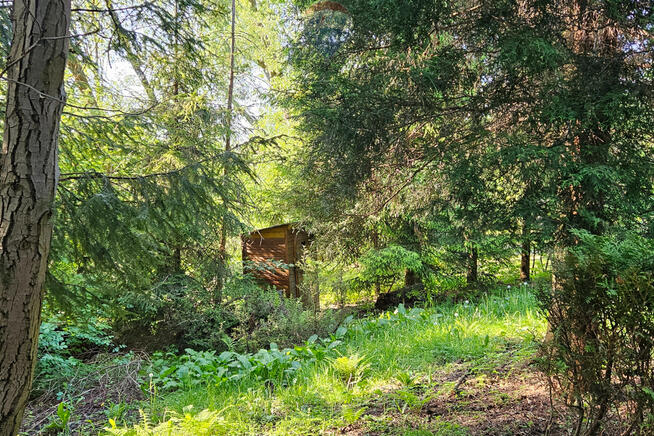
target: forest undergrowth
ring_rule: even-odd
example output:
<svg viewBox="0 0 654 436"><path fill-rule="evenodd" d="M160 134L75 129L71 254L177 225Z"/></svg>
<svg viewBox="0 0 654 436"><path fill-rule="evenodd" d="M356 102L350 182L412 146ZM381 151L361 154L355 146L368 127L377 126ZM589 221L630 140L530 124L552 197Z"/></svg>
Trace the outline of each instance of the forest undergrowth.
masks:
<svg viewBox="0 0 654 436"><path fill-rule="evenodd" d="M349 317L327 338L310 337L304 344L282 350L274 343L256 353L197 351L188 349L181 356L172 353L104 355L86 374L74 378L52 397L47 411L32 407L24 426L26 433L147 435L280 434L400 434L404 435L537 434L565 426L563 415L552 418L546 385L533 366L547 324L530 285L496 288L473 300L447 301L424 308L399 306L395 310L359 319Z"/></svg>

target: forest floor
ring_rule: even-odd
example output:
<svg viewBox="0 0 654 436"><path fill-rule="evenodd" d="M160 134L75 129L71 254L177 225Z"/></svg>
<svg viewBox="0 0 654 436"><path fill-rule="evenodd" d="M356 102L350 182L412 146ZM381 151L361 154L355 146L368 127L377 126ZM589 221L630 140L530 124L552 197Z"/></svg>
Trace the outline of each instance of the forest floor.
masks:
<svg viewBox="0 0 654 436"><path fill-rule="evenodd" d="M277 385L261 379L243 379L238 383L214 385L206 384L165 392L151 386L148 393L115 398L95 398L95 419L52 432L62 434L184 435L241 434L315 435L513 435L568 434L571 418L562 405L551 402L547 383L536 367L538 345L545 331L545 322L531 290L526 285L512 290L497 290L471 302L449 302L434 306L415 316L394 317L388 314L361 321L361 325L373 323L375 328L353 329L336 349L337 357L303 365L292 383ZM39 416L37 407L32 404L32 416Z"/></svg>
<svg viewBox="0 0 654 436"><path fill-rule="evenodd" d="M370 406L357 422L330 432L334 434L358 435L543 435L549 430L549 434L568 434L569 425L560 422L560 407L552 407L547 386L541 375L527 365L517 364L488 373L471 374L464 364L457 370L455 366L436 375L430 384L417 383L409 390L419 398L413 407L396 401L407 390L400 386L388 391L371 402Z"/></svg>

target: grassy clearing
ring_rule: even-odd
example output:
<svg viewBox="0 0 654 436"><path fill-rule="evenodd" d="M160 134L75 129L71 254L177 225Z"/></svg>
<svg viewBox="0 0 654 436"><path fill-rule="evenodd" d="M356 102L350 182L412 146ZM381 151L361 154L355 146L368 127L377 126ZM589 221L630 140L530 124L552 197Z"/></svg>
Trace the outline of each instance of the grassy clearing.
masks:
<svg viewBox="0 0 654 436"><path fill-rule="evenodd" d="M155 434L343 434L401 434L410 435L433 434L461 435L470 434L469 428L444 416L427 416L425 411L440 398L462 394L461 384L473 379L475 386L483 385L485 379L532 356L545 330L545 321L528 286L516 288L497 290L473 302L446 303L421 311L406 311L406 316L384 314L379 317L350 323L343 343L336 347L333 357L303 366L293 380L285 386L270 380L242 379L234 383L207 384L164 394L158 393L157 386L152 386L150 399L138 405L142 412L138 423L130 426L119 415L112 418L116 424L110 433L128 435Z"/></svg>

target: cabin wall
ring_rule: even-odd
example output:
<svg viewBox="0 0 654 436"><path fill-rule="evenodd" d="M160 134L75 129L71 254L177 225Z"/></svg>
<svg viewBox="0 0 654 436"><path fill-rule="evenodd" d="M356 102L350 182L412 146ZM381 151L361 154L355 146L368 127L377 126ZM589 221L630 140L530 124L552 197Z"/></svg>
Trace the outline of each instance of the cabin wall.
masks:
<svg viewBox="0 0 654 436"><path fill-rule="evenodd" d="M285 296L290 297L301 298L303 303L310 305L314 304L314 299L308 296L302 295L301 286L303 275L302 269L294 265L302 259L306 245L309 243L309 236L306 232L294 230L291 226L279 226L253 232L242 238L242 257L244 261L248 260L261 265L270 264L270 258L292 266L287 269L278 268L264 269L260 268L250 269L251 273L260 280L270 284L283 292Z"/></svg>
<svg viewBox="0 0 654 436"><path fill-rule="evenodd" d="M259 264L258 268L249 270L255 277L272 285L283 292L288 295L290 289L289 284L289 270L281 268L263 268L264 264L270 266L271 259L287 263L285 228L280 232L278 228L264 230L260 232L254 232L244 239L243 244L243 259Z"/></svg>

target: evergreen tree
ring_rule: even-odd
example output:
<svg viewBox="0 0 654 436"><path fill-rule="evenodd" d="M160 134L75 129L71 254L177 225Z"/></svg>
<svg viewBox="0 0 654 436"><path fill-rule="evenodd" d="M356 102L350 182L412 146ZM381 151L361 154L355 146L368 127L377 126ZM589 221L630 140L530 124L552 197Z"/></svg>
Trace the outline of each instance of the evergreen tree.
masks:
<svg viewBox="0 0 654 436"><path fill-rule="evenodd" d="M654 122L652 70L652 2L603 0L571 2L512 1L448 2L421 0L406 3L353 0L319 13L347 14L337 32L318 26L308 18L292 51L295 85L286 101L299 116L304 134L308 137L307 168L321 188L313 191L312 207L331 220L356 212L369 193L365 187L380 183L383 187L372 192L373 199L387 208L390 199L398 199L397 190L411 190L432 182L434 189L425 191L424 201L451 218L449 227L459 228L470 249L469 279L475 280L476 247L483 236L497 232L512 233L521 226L523 250L536 228L544 239L553 238L558 254L554 277L564 274L564 256L581 241L580 231L600 236L619 229L634 229L651 235L653 167L651 159ZM558 312L581 337L575 346L594 341L587 326L594 323L600 308L580 307L584 295L567 295L555 279L554 294L559 295ZM591 434L607 411L600 407L593 411ZM411 210L410 203L402 202L397 206ZM575 352L593 353L582 347Z"/></svg>

